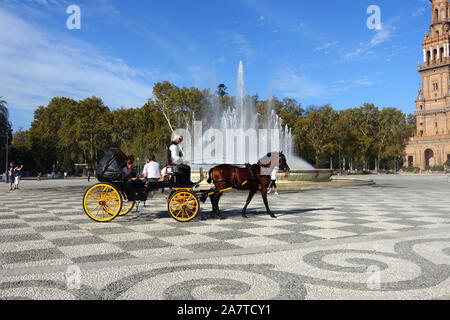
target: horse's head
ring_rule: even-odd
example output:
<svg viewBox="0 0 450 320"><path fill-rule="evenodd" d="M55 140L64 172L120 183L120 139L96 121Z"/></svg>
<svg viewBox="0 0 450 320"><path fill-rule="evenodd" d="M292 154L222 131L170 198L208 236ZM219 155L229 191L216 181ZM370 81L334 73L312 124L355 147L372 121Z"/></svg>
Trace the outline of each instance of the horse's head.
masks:
<svg viewBox="0 0 450 320"><path fill-rule="evenodd" d="M272 171L277 166L279 170L283 170L285 172L289 172L290 170L283 152L271 152L257 162L262 167L263 171L262 170L262 175L270 175Z"/></svg>
<svg viewBox="0 0 450 320"><path fill-rule="evenodd" d="M279 166L278 164L279 169L284 171L285 172L289 172L290 170L290 168L287 163L286 158L282 151L280 152L279 153Z"/></svg>

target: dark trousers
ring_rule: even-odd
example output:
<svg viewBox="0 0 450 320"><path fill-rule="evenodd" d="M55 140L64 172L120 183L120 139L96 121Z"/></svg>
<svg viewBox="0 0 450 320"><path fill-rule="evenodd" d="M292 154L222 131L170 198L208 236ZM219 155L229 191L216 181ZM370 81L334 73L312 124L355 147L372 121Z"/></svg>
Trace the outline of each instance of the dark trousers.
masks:
<svg viewBox="0 0 450 320"><path fill-rule="evenodd" d="M134 181L132 180L127 180L125 184L126 184L126 188L129 190L140 188L144 186L144 183L139 179L138 179Z"/></svg>
<svg viewBox="0 0 450 320"><path fill-rule="evenodd" d="M269 189L273 187L273 188L277 188L276 181L277 180L271 180L271 181L268 188Z"/></svg>
<svg viewBox="0 0 450 320"><path fill-rule="evenodd" d="M191 169L188 165L184 164L180 164L178 165L177 166L178 176L178 180L177 184L181 186L190 186L191 184Z"/></svg>

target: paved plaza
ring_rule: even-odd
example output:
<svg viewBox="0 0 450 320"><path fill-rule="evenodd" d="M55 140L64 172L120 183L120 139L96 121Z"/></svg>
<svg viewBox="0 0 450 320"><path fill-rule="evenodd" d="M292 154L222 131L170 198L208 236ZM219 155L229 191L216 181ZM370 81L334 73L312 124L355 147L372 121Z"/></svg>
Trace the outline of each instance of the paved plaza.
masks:
<svg viewBox="0 0 450 320"><path fill-rule="evenodd" d="M85 215L82 208L82 196L89 185L86 180L24 181L21 190L9 192L5 183L0 196L0 298L7 299L296 299L450 299L450 183L447 175L399 175L393 176L370 176L376 185L338 188L312 188L299 191L281 189L279 195L269 194L270 207L278 218L273 220L266 214L260 195L256 195L248 211L249 219L243 220L240 215L247 193L229 192L223 196L220 204L225 220L211 219L180 223L170 218L165 199L168 193L158 193L137 211L108 223L96 223ZM211 208L209 201L202 205L201 215L207 215Z"/></svg>

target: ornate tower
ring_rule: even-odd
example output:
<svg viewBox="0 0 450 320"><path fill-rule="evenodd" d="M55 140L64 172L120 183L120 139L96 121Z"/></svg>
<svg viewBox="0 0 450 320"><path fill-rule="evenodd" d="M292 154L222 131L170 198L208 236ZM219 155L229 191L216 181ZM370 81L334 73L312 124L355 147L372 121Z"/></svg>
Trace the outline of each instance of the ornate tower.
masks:
<svg viewBox="0 0 450 320"><path fill-rule="evenodd" d="M417 132L415 137L411 138L406 148L405 166L413 166L422 168L431 167L437 165L444 165L450 158L450 31L449 0L431 0L431 23L429 33L425 35L423 42L423 65L417 66L421 76L421 85L416 102L416 108Z"/></svg>

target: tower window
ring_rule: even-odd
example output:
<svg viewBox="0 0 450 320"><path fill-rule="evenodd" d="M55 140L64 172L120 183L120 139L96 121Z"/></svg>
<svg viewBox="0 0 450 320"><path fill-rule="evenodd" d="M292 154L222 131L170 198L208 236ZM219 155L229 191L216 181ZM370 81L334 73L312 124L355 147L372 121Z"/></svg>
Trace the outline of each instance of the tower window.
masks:
<svg viewBox="0 0 450 320"><path fill-rule="evenodd" d="M419 111L422 111L423 110L423 106L421 104L419 107Z"/></svg>
<svg viewBox="0 0 450 320"><path fill-rule="evenodd" d="M436 36L439 37L439 31L436 31Z"/></svg>
<svg viewBox="0 0 450 320"><path fill-rule="evenodd" d="M438 83L433 83L433 91L437 91L438 89Z"/></svg>

